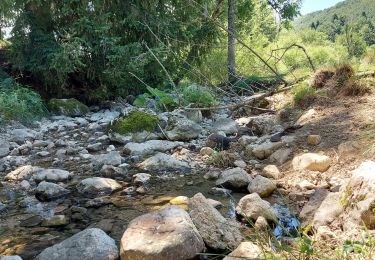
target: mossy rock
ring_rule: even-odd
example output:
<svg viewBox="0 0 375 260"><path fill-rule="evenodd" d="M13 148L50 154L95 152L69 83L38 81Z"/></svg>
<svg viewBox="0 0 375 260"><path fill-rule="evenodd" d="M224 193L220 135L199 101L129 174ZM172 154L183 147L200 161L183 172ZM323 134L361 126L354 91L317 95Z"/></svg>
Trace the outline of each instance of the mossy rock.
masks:
<svg viewBox="0 0 375 260"><path fill-rule="evenodd" d="M48 107L50 111L51 112L58 115L75 116L81 116L89 112L89 108L85 105L77 100L73 98L69 99L51 99L48 103Z"/></svg>
<svg viewBox="0 0 375 260"><path fill-rule="evenodd" d="M120 134L123 135L145 131L150 132L154 131L159 121L159 117L143 111L136 110L131 112L127 115L127 116L114 122L111 126L111 130Z"/></svg>

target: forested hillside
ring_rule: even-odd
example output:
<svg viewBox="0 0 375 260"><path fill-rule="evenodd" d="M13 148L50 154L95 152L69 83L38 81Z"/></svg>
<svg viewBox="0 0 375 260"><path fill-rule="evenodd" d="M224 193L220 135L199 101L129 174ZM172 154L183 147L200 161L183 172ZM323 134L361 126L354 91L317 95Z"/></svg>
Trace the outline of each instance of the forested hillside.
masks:
<svg viewBox="0 0 375 260"><path fill-rule="evenodd" d="M368 45L375 44L375 2L371 0L346 0L341 2L330 8L305 15L297 19L294 23L297 30L312 29L324 32L328 35L331 40L335 40L336 35L344 34L345 30L345 26L354 27L354 31L361 34L364 38Z"/></svg>

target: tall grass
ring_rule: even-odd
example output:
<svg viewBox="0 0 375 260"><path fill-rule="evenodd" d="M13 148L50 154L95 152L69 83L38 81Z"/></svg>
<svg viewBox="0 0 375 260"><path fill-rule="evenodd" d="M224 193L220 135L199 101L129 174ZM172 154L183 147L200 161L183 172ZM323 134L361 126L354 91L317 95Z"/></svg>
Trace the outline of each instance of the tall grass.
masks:
<svg viewBox="0 0 375 260"><path fill-rule="evenodd" d="M15 120L24 123L30 123L35 120L39 119L47 113L46 107L40 95L26 86L23 86L17 83L11 78L6 78L0 82L0 119L3 121Z"/></svg>

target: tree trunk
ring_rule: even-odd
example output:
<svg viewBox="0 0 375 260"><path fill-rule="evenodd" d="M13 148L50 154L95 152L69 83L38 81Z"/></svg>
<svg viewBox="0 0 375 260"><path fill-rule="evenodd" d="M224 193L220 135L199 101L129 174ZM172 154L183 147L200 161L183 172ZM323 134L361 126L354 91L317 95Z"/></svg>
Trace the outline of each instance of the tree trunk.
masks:
<svg viewBox="0 0 375 260"><path fill-rule="evenodd" d="M228 58L227 63L228 69L228 79L231 83L232 82L236 80L236 74L235 53L235 4L235 0L228 0Z"/></svg>

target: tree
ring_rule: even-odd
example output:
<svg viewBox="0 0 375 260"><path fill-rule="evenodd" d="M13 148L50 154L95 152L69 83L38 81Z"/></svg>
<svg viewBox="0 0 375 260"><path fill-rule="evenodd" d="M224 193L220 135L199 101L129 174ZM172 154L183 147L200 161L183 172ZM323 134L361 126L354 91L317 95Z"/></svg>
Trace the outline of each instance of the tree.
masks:
<svg viewBox="0 0 375 260"><path fill-rule="evenodd" d="M234 82L236 79L236 73L235 54L235 40L236 42L235 35L235 0L228 0L228 78L229 82Z"/></svg>

